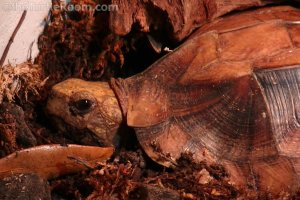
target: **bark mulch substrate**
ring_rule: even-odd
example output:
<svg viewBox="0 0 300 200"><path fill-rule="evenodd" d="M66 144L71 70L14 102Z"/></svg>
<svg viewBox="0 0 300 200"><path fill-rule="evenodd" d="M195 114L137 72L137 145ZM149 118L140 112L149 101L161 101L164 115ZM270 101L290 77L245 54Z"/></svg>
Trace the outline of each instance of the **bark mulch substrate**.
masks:
<svg viewBox="0 0 300 200"><path fill-rule="evenodd" d="M204 163L194 163L189 155L183 155L178 162L178 167L175 169L165 169L145 159L140 150L134 151L127 151L123 150L119 154L112 162L100 165L98 169L57 180L51 182L52 192L53 199L145 199L172 199L235 199L238 195L238 191L226 181L226 173L221 166L209 166Z"/></svg>
<svg viewBox="0 0 300 200"><path fill-rule="evenodd" d="M72 12L53 10L46 21L46 29L39 39L40 53L35 62L43 68L38 68L34 65L28 63L16 69L9 66L0 72L0 106L0 156L2 157L16 151L27 147L44 144L59 143L73 143L77 141L69 135L59 134L49 123L43 111L49 88L54 84L70 77L76 77L88 80L107 80L112 77L126 77L144 70L148 66L164 54L156 53L147 35L139 31L139 27L134 26L131 32L123 37L116 36L108 31L109 12ZM178 166L174 169L167 169L159 166L148 158L139 147L134 136L129 134L129 141L135 141L119 150L111 161L99 164L98 168L78 174L66 176L50 181L52 199L85 199L89 200L96 199L236 199L241 195L246 196L245 191L235 188L228 182L226 172L222 166L203 163L194 163L190 155L183 155L178 162ZM70 4L87 4L94 5L98 3L102 4L107 1L77 0L71 0ZM265 195L259 199L273 199ZM53 5L58 5L60 1L53 0ZM256 198L250 195L246 199Z"/></svg>
<svg viewBox="0 0 300 200"><path fill-rule="evenodd" d="M46 76L50 76L49 84L58 82L69 77L75 77L90 80L107 80L113 77L125 77L141 71L147 66L161 56L156 54L154 50L150 48L149 42L145 40L146 35L138 31L138 27L134 28L132 32L125 37L118 36L110 32L108 27L109 19L109 12L94 11L77 11L53 10L46 21L46 26L44 32L40 37L38 42L40 53L36 59L35 62L42 66ZM104 4L108 5L109 1L103 0L73 0L68 4L73 5L89 5L94 6L97 4ZM53 5L61 5L59 0L53 0Z"/></svg>

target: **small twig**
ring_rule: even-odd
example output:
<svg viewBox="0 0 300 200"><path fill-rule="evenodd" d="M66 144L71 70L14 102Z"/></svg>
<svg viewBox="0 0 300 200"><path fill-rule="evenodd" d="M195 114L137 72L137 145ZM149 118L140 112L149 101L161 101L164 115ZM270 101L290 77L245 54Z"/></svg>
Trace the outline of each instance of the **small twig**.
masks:
<svg viewBox="0 0 300 200"><path fill-rule="evenodd" d="M93 167L90 165L88 165L90 164L78 158L72 156L68 156L68 159L73 160L78 164L82 165L91 170L92 169L94 169L94 167Z"/></svg>
<svg viewBox="0 0 300 200"><path fill-rule="evenodd" d="M31 62L32 60L32 50L35 40L30 44L29 50L28 48L27 58L27 62Z"/></svg>
<svg viewBox="0 0 300 200"><path fill-rule="evenodd" d="M25 18L27 13L27 10L24 10L20 19L14 31L9 40L7 45L6 46L4 51L0 60L0 67L2 67L9 51L9 49L14 40L15 37Z"/></svg>

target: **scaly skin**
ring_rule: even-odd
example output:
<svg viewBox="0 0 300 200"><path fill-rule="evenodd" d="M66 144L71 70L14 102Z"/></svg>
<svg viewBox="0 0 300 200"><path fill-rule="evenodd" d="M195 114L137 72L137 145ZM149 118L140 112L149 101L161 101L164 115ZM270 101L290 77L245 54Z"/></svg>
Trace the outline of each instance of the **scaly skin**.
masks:
<svg viewBox="0 0 300 200"><path fill-rule="evenodd" d="M46 109L49 114L60 118L68 124L78 129L87 129L97 135L97 137L103 141L106 146L115 146L119 140L117 135L117 131L122 121L122 115L121 110L115 95L107 82L89 82L78 79L69 79L54 86L48 101Z"/></svg>

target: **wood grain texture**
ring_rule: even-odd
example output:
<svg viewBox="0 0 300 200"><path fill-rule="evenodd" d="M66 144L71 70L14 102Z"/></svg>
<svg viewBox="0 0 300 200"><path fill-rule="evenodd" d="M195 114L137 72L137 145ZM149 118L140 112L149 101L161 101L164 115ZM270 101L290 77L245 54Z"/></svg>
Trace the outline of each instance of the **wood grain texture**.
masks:
<svg viewBox="0 0 300 200"><path fill-rule="evenodd" d="M52 145L44 145L26 149L24 150L18 151L1 159L0 160L0 178L6 177L10 175L24 173L33 173L38 174L42 178L49 179L68 174L74 173L94 167L98 164L96 163L105 161L110 158L113 152L113 148L109 147L105 148L89 146L73 145L64 146L58 145Z"/></svg>

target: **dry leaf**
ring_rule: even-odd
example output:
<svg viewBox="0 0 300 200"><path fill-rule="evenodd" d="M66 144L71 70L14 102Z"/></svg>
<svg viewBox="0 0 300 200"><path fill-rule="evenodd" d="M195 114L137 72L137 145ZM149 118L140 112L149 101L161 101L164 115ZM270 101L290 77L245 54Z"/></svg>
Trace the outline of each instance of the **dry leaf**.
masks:
<svg viewBox="0 0 300 200"><path fill-rule="evenodd" d="M35 173L42 177L48 179L54 178L59 176L67 174L74 173L90 168L94 168L98 162L103 162L110 158L114 150L112 147L107 147L105 148L92 146L70 145L66 146L56 145L43 145L39 146L22 150L9 155L5 157L0 160L0 178L6 177L12 174L23 173Z"/></svg>

